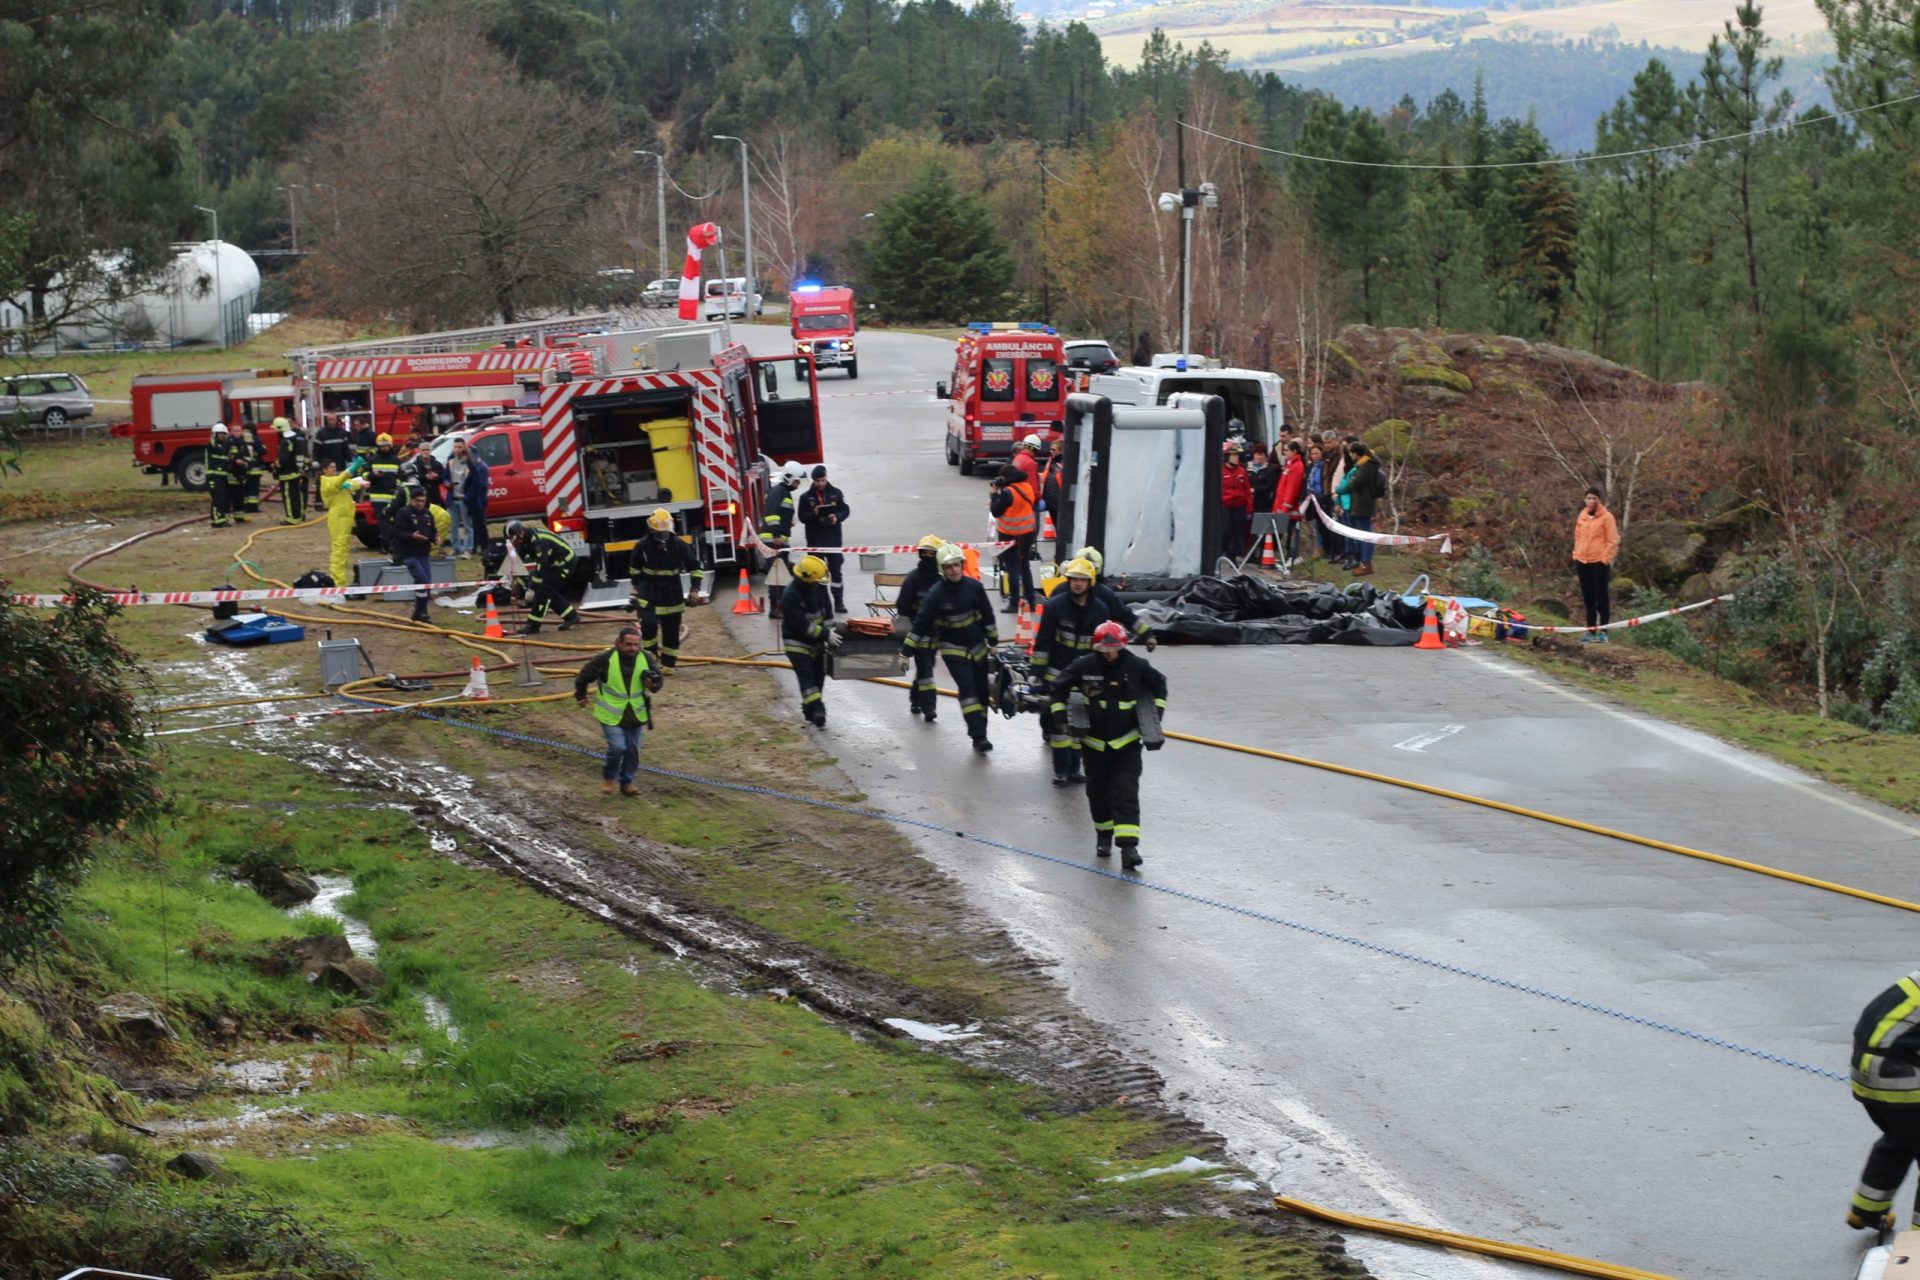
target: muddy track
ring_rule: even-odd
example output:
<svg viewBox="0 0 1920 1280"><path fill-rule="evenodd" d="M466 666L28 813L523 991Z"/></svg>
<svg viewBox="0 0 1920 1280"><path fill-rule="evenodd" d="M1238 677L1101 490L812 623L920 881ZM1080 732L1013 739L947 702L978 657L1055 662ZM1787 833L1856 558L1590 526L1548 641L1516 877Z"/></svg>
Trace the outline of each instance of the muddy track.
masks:
<svg viewBox="0 0 1920 1280"><path fill-rule="evenodd" d="M989 1018L894 979L852 966L700 902L672 849L539 802L524 788L483 784L436 763L382 758L356 747L281 739L276 748L344 785L385 796L412 813L442 851L494 864L542 891L684 961L705 982L734 991L774 989L863 1035L903 1037L885 1018L977 1025L978 1036L924 1044L924 1048L1042 1089L1062 1115L1112 1105L1130 1106L1151 1117L1168 1140L1193 1147L1240 1180L1252 1175L1231 1165L1221 1138L1166 1105L1160 1074L1116 1049L1101 1029L1073 1011L1037 963L991 922L974 916L941 873L914 856L915 870L895 868L886 876L893 890L926 897L974 937L977 962L1018 980L1008 994L1009 1012ZM1249 1196L1240 1190L1198 1183L1194 1211L1245 1217L1260 1234L1284 1235L1323 1256L1331 1274L1364 1275L1333 1231L1271 1213L1262 1194ZM611 840L621 847L617 858L575 852Z"/></svg>

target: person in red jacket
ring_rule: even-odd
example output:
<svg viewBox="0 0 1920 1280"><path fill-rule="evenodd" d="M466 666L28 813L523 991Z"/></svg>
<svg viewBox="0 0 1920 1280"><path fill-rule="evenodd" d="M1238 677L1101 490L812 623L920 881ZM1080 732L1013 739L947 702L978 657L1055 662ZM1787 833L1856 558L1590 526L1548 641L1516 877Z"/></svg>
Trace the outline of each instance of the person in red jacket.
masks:
<svg viewBox="0 0 1920 1280"><path fill-rule="evenodd" d="M1276 487L1273 513L1286 517L1284 559L1290 563L1298 558L1299 524L1306 485L1306 467L1300 443L1297 439L1288 441L1282 455L1281 473Z"/></svg>
<svg viewBox="0 0 1920 1280"><path fill-rule="evenodd" d="M1221 501L1225 517L1222 542L1222 555L1236 561L1246 554L1253 504L1253 492L1250 479L1242 463L1242 445L1236 440L1229 440L1224 447L1225 458L1221 475Z"/></svg>

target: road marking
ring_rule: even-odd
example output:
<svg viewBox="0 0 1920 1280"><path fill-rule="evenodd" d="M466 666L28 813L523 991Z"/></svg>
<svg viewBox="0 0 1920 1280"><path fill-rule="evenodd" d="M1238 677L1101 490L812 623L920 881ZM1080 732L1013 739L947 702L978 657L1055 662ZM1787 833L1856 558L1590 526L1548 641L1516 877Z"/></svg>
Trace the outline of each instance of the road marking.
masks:
<svg viewBox="0 0 1920 1280"><path fill-rule="evenodd" d="M1423 752L1426 747L1434 744L1463 730L1466 726L1462 724L1449 724L1439 729L1424 733L1395 744L1395 748L1413 752Z"/></svg>
<svg viewBox="0 0 1920 1280"><path fill-rule="evenodd" d="M1826 788L1799 771L1722 742L1698 731L1624 711L1533 673L1474 653L1467 657L1489 671L1519 679L1631 725L1668 742L1693 751L1770 782L1790 788L1910 836L1920 836L1920 828Z"/></svg>

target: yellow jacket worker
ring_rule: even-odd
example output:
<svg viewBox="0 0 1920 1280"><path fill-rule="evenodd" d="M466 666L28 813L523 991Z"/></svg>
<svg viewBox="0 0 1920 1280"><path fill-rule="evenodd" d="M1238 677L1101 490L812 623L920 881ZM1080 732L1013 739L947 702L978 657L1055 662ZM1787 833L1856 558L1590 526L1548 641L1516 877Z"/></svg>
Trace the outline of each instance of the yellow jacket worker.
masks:
<svg viewBox="0 0 1920 1280"><path fill-rule="evenodd" d="M364 478L340 475L337 464L330 460L325 466L320 485L321 501L326 511L330 543L330 557L329 572L337 586L350 585L350 546L355 516L355 494L368 483Z"/></svg>

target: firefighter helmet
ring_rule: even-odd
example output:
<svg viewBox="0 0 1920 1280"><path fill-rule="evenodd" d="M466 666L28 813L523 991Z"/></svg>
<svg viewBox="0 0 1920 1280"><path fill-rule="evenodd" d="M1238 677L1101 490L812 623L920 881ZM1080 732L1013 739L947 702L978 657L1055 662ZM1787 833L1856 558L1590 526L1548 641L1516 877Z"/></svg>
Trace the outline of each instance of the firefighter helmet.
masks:
<svg viewBox="0 0 1920 1280"><path fill-rule="evenodd" d="M664 508L657 508L648 517L647 524L650 529L657 531L671 531L673 527L673 518L670 512Z"/></svg>
<svg viewBox="0 0 1920 1280"><path fill-rule="evenodd" d="M1046 441L1044 437L1037 433L1026 435L1022 442L1022 446L1037 453L1046 447Z"/></svg>
<svg viewBox="0 0 1920 1280"><path fill-rule="evenodd" d="M1104 573L1104 560L1101 552L1093 546L1085 546L1074 553L1075 558L1087 561L1094 569L1096 574Z"/></svg>
<svg viewBox="0 0 1920 1280"><path fill-rule="evenodd" d="M290 425L289 421L283 416L277 416L272 420L271 427L277 432L284 432L288 430Z"/></svg>
<svg viewBox="0 0 1920 1280"><path fill-rule="evenodd" d="M1124 648L1128 642L1127 632L1118 622L1108 621L1096 626L1092 639L1095 650L1111 650Z"/></svg>
<svg viewBox="0 0 1920 1280"><path fill-rule="evenodd" d="M1062 576L1069 579L1077 577L1085 578L1091 581L1097 577L1097 572L1091 562L1084 558L1077 558L1068 562L1062 571Z"/></svg>
<svg viewBox="0 0 1920 1280"><path fill-rule="evenodd" d="M393 445L393 438L390 433L381 432L376 437L376 446L381 447L385 447Z"/></svg>
<svg viewBox="0 0 1920 1280"><path fill-rule="evenodd" d="M806 479L805 468L796 462L788 462L781 467L780 474L781 479L796 486Z"/></svg>
<svg viewBox="0 0 1920 1280"><path fill-rule="evenodd" d="M229 434L227 426L222 423L217 423L213 425L211 433L216 436L224 436Z"/></svg>
<svg viewBox="0 0 1920 1280"><path fill-rule="evenodd" d="M938 565L943 569L953 564L964 564L966 556L965 551L958 545L949 543L942 546L938 551L936 557Z"/></svg>
<svg viewBox="0 0 1920 1280"><path fill-rule="evenodd" d="M512 520L505 526L504 536L509 540L517 543L530 536L530 530L524 522L519 520Z"/></svg>
<svg viewBox="0 0 1920 1280"><path fill-rule="evenodd" d="M945 540L935 535L929 534L920 539L916 546L921 553L936 552L946 544Z"/></svg>
<svg viewBox="0 0 1920 1280"><path fill-rule="evenodd" d="M826 562L818 556L809 554L803 557L793 569L794 579L807 584L817 584L825 580L828 571Z"/></svg>

